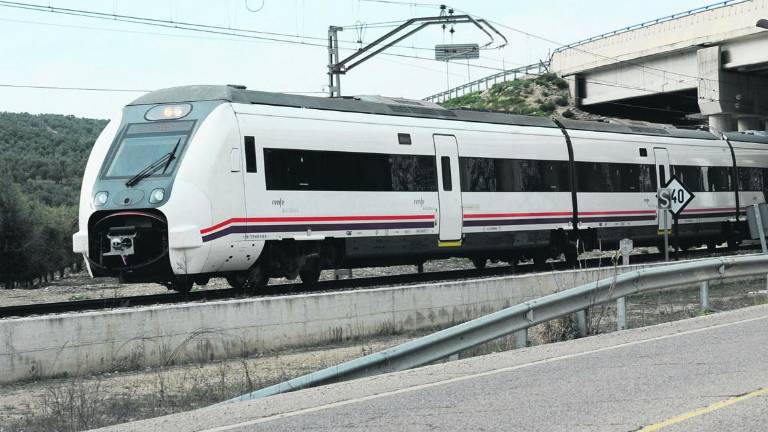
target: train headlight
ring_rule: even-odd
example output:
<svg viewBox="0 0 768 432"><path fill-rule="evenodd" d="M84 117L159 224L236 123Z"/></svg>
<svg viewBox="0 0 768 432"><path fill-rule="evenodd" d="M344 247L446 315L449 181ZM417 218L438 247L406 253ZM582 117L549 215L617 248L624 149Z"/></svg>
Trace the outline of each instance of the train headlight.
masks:
<svg viewBox="0 0 768 432"><path fill-rule="evenodd" d="M185 104L178 104L158 105L149 109L145 114L145 119L149 121L166 120L171 120L180 119L187 116L192 110L192 105L184 103Z"/></svg>
<svg viewBox="0 0 768 432"><path fill-rule="evenodd" d="M152 191L149 197L149 202L153 204L156 204L163 201L164 197L164 189L162 188L157 188Z"/></svg>
<svg viewBox="0 0 768 432"><path fill-rule="evenodd" d="M93 203L96 207L100 207L105 205L108 201L109 193L105 191L100 191L94 196Z"/></svg>

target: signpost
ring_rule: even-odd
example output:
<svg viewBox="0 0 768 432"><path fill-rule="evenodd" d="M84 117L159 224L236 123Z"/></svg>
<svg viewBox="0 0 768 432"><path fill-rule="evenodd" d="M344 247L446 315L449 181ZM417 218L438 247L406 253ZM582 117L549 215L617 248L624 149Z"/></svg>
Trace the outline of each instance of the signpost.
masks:
<svg viewBox="0 0 768 432"><path fill-rule="evenodd" d="M657 207L661 212L663 220L665 261L669 260L668 251L669 241L668 237L669 233L669 229L667 219L668 217L667 212L671 212L673 216L676 227L679 215L692 200L695 196L674 174L662 188L658 190L657 196L658 202Z"/></svg>
<svg viewBox="0 0 768 432"><path fill-rule="evenodd" d="M479 59L479 54L480 50L478 44L444 44L444 45L435 45L435 60L441 61L460 60Z"/></svg>

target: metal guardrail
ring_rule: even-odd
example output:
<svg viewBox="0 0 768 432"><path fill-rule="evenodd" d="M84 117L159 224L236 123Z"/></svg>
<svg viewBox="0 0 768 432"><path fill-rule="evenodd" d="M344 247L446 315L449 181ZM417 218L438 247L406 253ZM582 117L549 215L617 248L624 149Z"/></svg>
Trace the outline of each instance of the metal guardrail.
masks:
<svg viewBox="0 0 768 432"><path fill-rule="evenodd" d="M570 44L559 47L553 51L555 53L581 45L616 35L643 28L653 25L692 15L703 12L746 2L752 0L726 0L678 13L626 27L578 41Z"/></svg>
<svg viewBox="0 0 768 432"><path fill-rule="evenodd" d="M473 92L481 91L499 82L512 81L526 76L537 75L548 72L549 68L549 62L540 61L539 63L529 65L503 71L450 89L424 98L423 100L438 103Z"/></svg>
<svg viewBox="0 0 768 432"><path fill-rule="evenodd" d="M233 399L227 402L257 399L300 389L379 374L409 369L447 358L462 351L516 332L526 332L529 327L573 313L579 313L590 307L642 292L697 283L701 283L702 307L708 308L708 281L730 278L768 274L768 254L742 256L713 258L642 269L607 278L516 305L385 350L280 383Z"/></svg>

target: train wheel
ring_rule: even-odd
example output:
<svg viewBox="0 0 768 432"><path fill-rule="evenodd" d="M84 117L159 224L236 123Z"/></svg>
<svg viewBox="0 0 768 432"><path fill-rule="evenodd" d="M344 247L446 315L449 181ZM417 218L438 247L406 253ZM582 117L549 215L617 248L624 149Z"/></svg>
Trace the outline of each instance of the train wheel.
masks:
<svg viewBox="0 0 768 432"><path fill-rule="evenodd" d="M538 254L533 257L534 265L535 269L541 271L550 269L549 268L547 262L548 257L544 254Z"/></svg>
<svg viewBox="0 0 768 432"><path fill-rule="evenodd" d="M235 273L226 277L227 281L231 287L243 293L250 294L267 285L268 279L267 274L259 263L255 263L249 270Z"/></svg>
<svg viewBox="0 0 768 432"><path fill-rule="evenodd" d="M516 268L519 262L520 258L517 256L510 256L505 260L511 268Z"/></svg>
<svg viewBox="0 0 768 432"><path fill-rule="evenodd" d="M310 266L310 268L304 269L299 272L299 275L303 285L312 285L316 284L319 280L320 275L321 271L318 266Z"/></svg>
<svg viewBox="0 0 768 432"><path fill-rule="evenodd" d="M733 237L729 237L727 241L727 244L728 250L733 251L737 250L739 246L740 242L737 238Z"/></svg>
<svg viewBox="0 0 768 432"><path fill-rule="evenodd" d="M487 258L472 258L472 262L474 266L476 269L481 270L485 269L487 264Z"/></svg>
<svg viewBox="0 0 768 432"><path fill-rule="evenodd" d="M190 292L194 284L194 280L190 277L184 276L180 276L175 278L175 280L165 286L170 289L179 293L186 293Z"/></svg>

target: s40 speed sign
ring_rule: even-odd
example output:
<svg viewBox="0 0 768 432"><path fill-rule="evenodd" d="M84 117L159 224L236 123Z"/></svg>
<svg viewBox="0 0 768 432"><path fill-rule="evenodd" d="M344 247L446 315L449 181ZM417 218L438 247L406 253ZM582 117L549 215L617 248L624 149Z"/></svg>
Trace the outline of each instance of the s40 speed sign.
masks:
<svg viewBox="0 0 768 432"><path fill-rule="evenodd" d="M690 202L694 198L694 194L674 175L670 179L658 193L658 208L663 209L667 209L677 217Z"/></svg>

